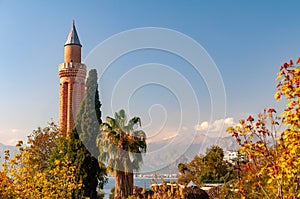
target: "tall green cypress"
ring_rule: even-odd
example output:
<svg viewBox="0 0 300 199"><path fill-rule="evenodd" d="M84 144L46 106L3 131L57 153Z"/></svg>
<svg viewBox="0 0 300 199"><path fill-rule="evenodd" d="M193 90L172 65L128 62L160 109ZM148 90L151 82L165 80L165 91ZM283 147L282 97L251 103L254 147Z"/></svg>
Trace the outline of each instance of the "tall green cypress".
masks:
<svg viewBox="0 0 300 199"><path fill-rule="evenodd" d="M93 155L97 158L99 155L99 150L96 146L96 139L99 133L99 126L102 122L101 117L101 104L99 98L98 86L97 79L97 73L96 69L91 69L89 73L86 84L86 88L85 95L78 112L75 122L75 126L81 140L86 147L91 153Z"/></svg>
<svg viewBox="0 0 300 199"><path fill-rule="evenodd" d="M97 186L102 189L104 184L107 180L106 175L106 169L104 165L100 162L98 162L99 150L96 146L96 139L100 132L100 124L102 123L101 116L101 103L99 99L98 85L97 80L98 78L96 68L89 71L88 77L86 83L86 89L84 97L76 117L74 130L70 136L69 147L68 151L69 153L69 157L73 158L72 163L73 161L77 168L77 175L76 173L77 180L82 180L84 185L83 192L80 190L74 195L79 196L83 193L88 197L94 198L95 191Z"/></svg>
<svg viewBox="0 0 300 199"><path fill-rule="evenodd" d="M95 199L97 198L97 194L96 189L98 185L98 178L102 176L101 170L99 166L98 160L94 157L91 154L82 143L75 129L73 132L71 133L69 138L67 156L69 160L71 160L73 165L76 166L76 172L75 174L77 182L83 181L82 182L83 186L82 189L76 190L73 194L73 198L82 198L82 196L92 198L90 199Z"/></svg>

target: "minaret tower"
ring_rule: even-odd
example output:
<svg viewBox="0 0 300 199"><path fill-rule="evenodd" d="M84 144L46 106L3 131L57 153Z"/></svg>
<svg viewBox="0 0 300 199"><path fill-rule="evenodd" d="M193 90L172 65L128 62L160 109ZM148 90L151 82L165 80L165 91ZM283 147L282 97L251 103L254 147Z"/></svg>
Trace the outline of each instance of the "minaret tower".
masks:
<svg viewBox="0 0 300 199"><path fill-rule="evenodd" d="M60 90L59 123L60 130L64 133L68 133L72 131L74 124L74 120L76 116L79 107L84 95L85 88L86 70L86 66L81 63L81 46L80 42L75 26L73 19L72 27L66 42L64 46L64 63L60 64L59 65Z"/></svg>

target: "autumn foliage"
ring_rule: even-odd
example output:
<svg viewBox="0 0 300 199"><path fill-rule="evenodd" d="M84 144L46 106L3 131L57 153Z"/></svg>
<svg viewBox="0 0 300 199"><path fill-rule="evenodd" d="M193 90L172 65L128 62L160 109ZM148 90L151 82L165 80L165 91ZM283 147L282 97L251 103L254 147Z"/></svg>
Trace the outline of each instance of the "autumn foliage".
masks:
<svg viewBox="0 0 300 199"><path fill-rule="evenodd" d="M27 145L24 146L21 141L17 143L18 152L13 155L9 151L5 151L4 160L0 174L0 198L11 198L28 199L45 198L43 199L52 198L71 198L74 191L82 188L82 183L75 178L76 168L69 159L54 160L51 166L49 160L52 150L56 147L55 143L59 140L57 127L53 124L50 124L50 126L43 129L40 128L33 132L29 138Z"/></svg>
<svg viewBox="0 0 300 199"><path fill-rule="evenodd" d="M280 71L277 78L278 82L277 88L278 90L275 94L275 100L280 101L283 97L286 101L286 107L282 113L278 115L274 108L270 108L262 113L258 115L256 119L250 116L245 120L241 120L237 126L226 129L236 140L240 146L240 153L247 159L246 163L240 165L240 179L236 182L239 188L238 192L247 198L299 198L300 196L300 105L300 67L299 69L300 57L295 64L292 60L280 66Z"/></svg>

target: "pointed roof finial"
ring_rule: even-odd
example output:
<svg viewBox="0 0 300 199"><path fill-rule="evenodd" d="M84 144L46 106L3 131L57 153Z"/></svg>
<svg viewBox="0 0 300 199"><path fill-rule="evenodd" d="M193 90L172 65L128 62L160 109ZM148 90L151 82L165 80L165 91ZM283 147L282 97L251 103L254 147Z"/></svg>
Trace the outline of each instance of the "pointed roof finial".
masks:
<svg viewBox="0 0 300 199"><path fill-rule="evenodd" d="M80 42L75 26L74 18L72 21L72 27L67 39L66 44L65 42L65 46L68 45L72 45L70 44L77 45L83 46L80 43Z"/></svg>

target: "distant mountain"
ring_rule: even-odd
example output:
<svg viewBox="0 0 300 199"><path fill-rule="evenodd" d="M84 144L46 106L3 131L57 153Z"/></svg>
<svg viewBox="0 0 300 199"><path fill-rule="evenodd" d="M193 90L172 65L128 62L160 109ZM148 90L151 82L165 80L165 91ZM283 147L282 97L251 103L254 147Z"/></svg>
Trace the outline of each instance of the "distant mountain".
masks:
<svg viewBox="0 0 300 199"><path fill-rule="evenodd" d="M220 146L223 150L235 150L239 148L239 146L235 139L236 138L231 137L233 136L227 136L229 137L225 137L218 139L218 142L217 140L216 145Z"/></svg>
<svg viewBox="0 0 300 199"><path fill-rule="evenodd" d="M160 174L166 174L177 173L177 167L178 163L183 162L187 162L193 159L196 155L201 154L205 154L207 148L213 145L217 145L226 150L232 150L237 148L235 141L231 136L218 138L208 136L200 134L201 135L193 136L194 137L188 136L179 135L175 138L167 139L149 143L147 149L147 153L144 157L144 163L141 169L141 173L152 173L156 172Z"/></svg>
<svg viewBox="0 0 300 199"><path fill-rule="evenodd" d="M238 147L235 141L231 136L219 138L211 137L201 134L195 136L186 134L184 135L180 134L174 138L166 139L154 142L148 143L147 149L147 153L144 157L144 163L141 168L140 173L148 173L153 174L155 171L159 174L172 174L177 173L177 166L179 163L191 161L196 155L201 154L205 154L207 148L213 145L217 145L226 150L232 150L238 148ZM16 151L17 153L17 148L13 146L8 146L0 143L0 167L3 162L4 150L10 150L11 157Z"/></svg>

